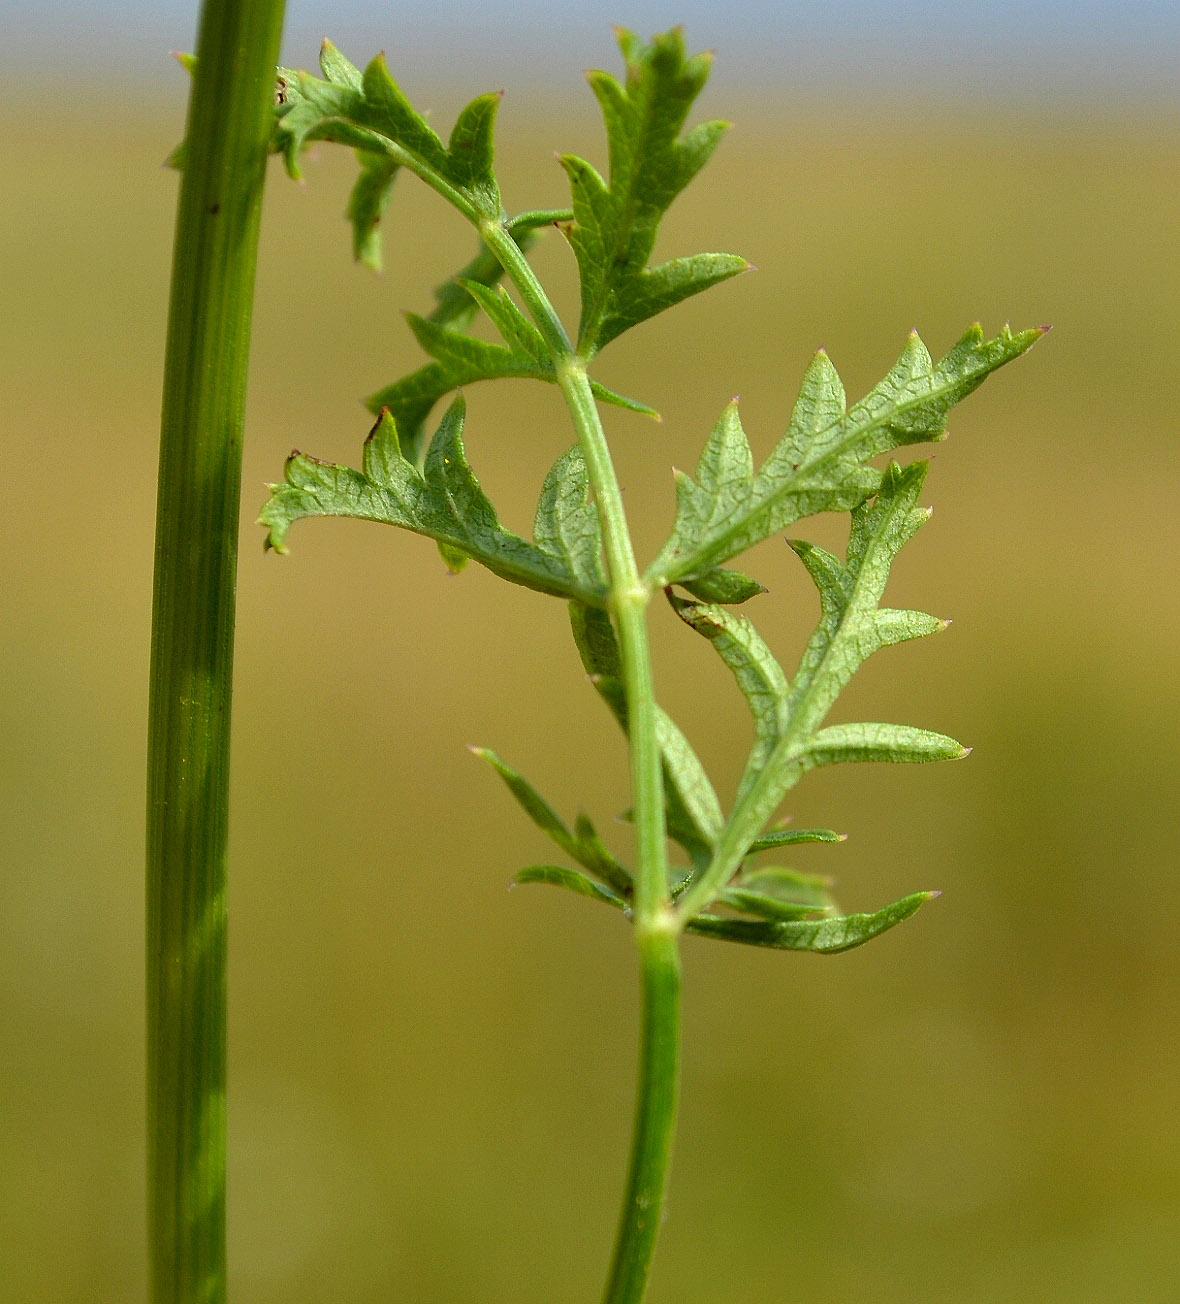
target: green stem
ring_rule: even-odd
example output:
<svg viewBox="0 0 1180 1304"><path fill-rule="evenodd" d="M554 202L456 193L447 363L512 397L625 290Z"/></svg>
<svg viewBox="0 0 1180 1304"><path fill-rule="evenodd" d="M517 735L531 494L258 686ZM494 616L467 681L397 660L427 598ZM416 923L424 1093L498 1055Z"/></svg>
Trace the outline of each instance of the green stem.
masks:
<svg viewBox="0 0 1180 1304"><path fill-rule="evenodd" d="M633 1143L628 1180L611 1271L603 1304L638 1304L644 1297L662 1218L675 1125L679 1084L680 1002L680 968L677 933L665 929L639 934L643 992L639 1087Z"/></svg>
<svg viewBox="0 0 1180 1304"><path fill-rule="evenodd" d="M628 717L637 859L635 933L640 955L643 993L639 1083L629 1174L605 1304L638 1304L644 1297L662 1217L674 1134L679 1086L680 1001L679 925L669 903L662 763L656 737L656 709L646 618L652 591L638 572L617 478L582 358L576 353L523 253L499 225L486 223L480 232L515 284L552 350L558 380L576 429L599 514L611 584L610 604L618 626Z"/></svg>
<svg viewBox="0 0 1180 1304"><path fill-rule="evenodd" d="M665 817L661 759L656 738L656 709L645 613L652 591L642 579L636 563L617 478L583 360L574 352L570 340L522 251L500 223L485 222L479 229L484 242L500 261L529 308L553 355L558 384L565 398L584 458L602 526L604 548L611 584L610 605L618 625L628 717L637 859L636 925L638 930L660 927L668 908Z"/></svg>
<svg viewBox="0 0 1180 1304"><path fill-rule="evenodd" d="M217 1304L225 1299L226 852L230 699L243 410L261 199L273 112L274 81L284 9L283 0L206 0L202 11L176 230L163 397L150 690L147 861L148 1123L150 1284L153 1304Z"/></svg>
<svg viewBox="0 0 1180 1304"><path fill-rule="evenodd" d="M669 908L662 764L656 736L656 707L646 620L650 591L638 574L619 487L584 365L574 357L558 367L558 379L578 434L603 528L604 546L611 579L610 605L618 626L631 750L632 789L637 865L635 920L638 931L661 926Z"/></svg>

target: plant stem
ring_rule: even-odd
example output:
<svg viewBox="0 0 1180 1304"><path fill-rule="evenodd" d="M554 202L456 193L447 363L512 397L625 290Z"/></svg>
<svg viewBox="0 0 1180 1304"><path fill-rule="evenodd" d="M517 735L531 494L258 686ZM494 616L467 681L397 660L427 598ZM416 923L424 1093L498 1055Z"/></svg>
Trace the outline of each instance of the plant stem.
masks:
<svg viewBox="0 0 1180 1304"><path fill-rule="evenodd" d="M202 10L176 228L163 398L150 688L147 859L148 1128L148 1197L151 1300L156 1304L218 1304L226 1297L225 1248L226 918L225 879L231 674L243 415L258 232L284 0L206 0Z"/></svg>
<svg viewBox="0 0 1180 1304"><path fill-rule="evenodd" d="M605 1304L638 1304L644 1297L663 1211L675 1127L679 1082L680 1005L679 927L669 904L662 764L656 734L656 708L646 621L651 591L638 572L617 478L582 358L576 353L525 257L502 227L487 222L480 232L521 294L553 353L558 381L578 435L600 519L611 586L610 602L619 632L630 741L637 870L634 924L641 965L642 1009L639 1082L629 1173Z"/></svg>
<svg viewBox="0 0 1180 1304"><path fill-rule="evenodd" d="M499 222L480 224L481 235L521 294L553 355L557 378L579 440L600 519L611 587L610 606L618 623L631 750L632 786L637 855L636 928L640 931L660 927L669 908L662 764L656 737L656 711L646 619L652 589L642 580L636 563L617 478L583 361L577 354L523 252Z"/></svg>
<svg viewBox="0 0 1180 1304"><path fill-rule="evenodd" d="M662 1217L675 1126L679 1085L680 1005L680 967L677 932L666 928L643 933L637 929L641 958L643 994L639 1084L634 1135L627 1186L604 1304L638 1304L644 1297Z"/></svg>

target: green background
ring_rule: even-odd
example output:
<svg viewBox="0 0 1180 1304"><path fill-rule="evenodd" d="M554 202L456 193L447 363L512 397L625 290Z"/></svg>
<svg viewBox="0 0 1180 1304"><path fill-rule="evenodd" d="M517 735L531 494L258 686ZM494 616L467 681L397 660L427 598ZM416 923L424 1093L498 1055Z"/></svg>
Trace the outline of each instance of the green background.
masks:
<svg viewBox="0 0 1180 1304"><path fill-rule="evenodd" d="M757 454L778 439L811 351L825 345L856 398L887 370L912 325L941 354L970 322L1055 325L1054 333L956 411L925 490L936 516L899 561L887 600L955 619L945 637L882 653L856 679L836 717L899 720L951 733L976 749L961 765L846 769L809 776L788 808L798 822L847 831L842 847L802 848L790 864L837 875L846 907L872 909L915 888L944 890L912 923L858 953L826 959L686 941L685 1093L670 1208L650 1304L1063 1304L1176 1299L1180 1164L1177 740L1180 131L1144 114L955 112L932 105L882 123L869 103L717 102L701 107L739 125L667 223L660 253L733 249L760 268L627 336L602 358L600 379L659 407L664 425L607 412L641 556L651 556L671 522L671 465L690 467L718 411L735 392ZM342 217L349 161L323 149L300 189L274 171L264 224L244 484L231 862L230 1294L239 1304L574 1303L597 1298L614 1229L632 1108L636 978L630 940L617 915L544 888L505 890L516 867L550 857L548 846L464 744L492 745L569 815L582 806L625 848L626 753L573 654L561 605L471 570L449 578L428 541L349 522L298 526L288 559L264 556L252 519L291 446L354 464L369 421L356 400L420 361L398 309L430 307L430 288L470 256L470 233L409 177L397 184L382 279L351 266ZM175 178L158 165L180 132L179 93L169 104L94 102L83 119L60 94L7 145L0 232L3 466L0 825L0 1299L64 1304L139 1299L144 1291L141 827L156 431ZM571 439L554 389L514 381L471 391L468 450L508 524L525 529L546 467ZM730 793L749 739L742 699L701 642L656 611L657 691ZM554 149L603 158L591 104L514 92L502 113L502 181L510 209L564 203ZM796 560L775 540L749 560L771 591L750 612L789 665L815 620L815 596ZM535 259L570 313L575 282L568 250L550 238ZM834 546L845 523L832 518L799 532ZM447 90L430 107L447 126L463 95Z"/></svg>

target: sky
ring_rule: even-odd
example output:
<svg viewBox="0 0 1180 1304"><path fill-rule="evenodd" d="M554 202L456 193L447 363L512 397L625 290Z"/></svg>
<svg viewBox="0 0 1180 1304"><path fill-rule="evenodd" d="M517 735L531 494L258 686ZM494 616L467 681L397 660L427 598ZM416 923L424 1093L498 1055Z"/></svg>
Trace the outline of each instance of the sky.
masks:
<svg viewBox="0 0 1180 1304"><path fill-rule="evenodd" d="M586 66L615 66L609 27L617 23L647 34L680 23L686 27L690 46L719 52L715 82L731 93L744 85L760 93L813 96L829 90L866 96L903 89L936 97L1003 98L1034 106L1056 101L1180 105L1180 6L1172 0L1134 0L1121 6L1090 0L1004 0L958 5L941 0L827 0L823 5L764 0L732 0L728 5L692 0L591 0L559 9L548 0L371 3L364 0L289 0L283 62L309 67L322 36L329 35L358 62L384 48L394 69L410 63L426 77L518 85L524 68L533 83L567 86ZM72 78L144 86L167 85L173 74L166 52L194 46L195 3L178 0L64 0L52 6L29 5L25 0L0 0L0 33L19 74L40 76L54 66Z"/></svg>

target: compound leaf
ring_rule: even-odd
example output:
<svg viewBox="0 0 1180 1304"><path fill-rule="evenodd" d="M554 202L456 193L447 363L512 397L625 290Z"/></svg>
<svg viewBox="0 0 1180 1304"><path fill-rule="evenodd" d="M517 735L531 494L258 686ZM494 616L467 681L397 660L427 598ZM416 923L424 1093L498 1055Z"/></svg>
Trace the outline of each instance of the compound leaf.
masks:
<svg viewBox="0 0 1180 1304"><path fill-rule="evenodd" d="M678 302L749 268L747 260L728 254L701 254L648 268L659 221L677 195L707 161L729 124L706 122L681 137L682 127L709 74L710 55L686 56L682 33L677 29L643 44L630 32L620 32L618 38L626 69L625 85L603 72L587 74L603 115L609 145L609 183L585 160L566 155L561 160L572 185L573 222L564 228L578 261L582 294L578 350L587 359L622 332Z"/></svg>
<svg viewBox="0 0 1180 1304"><path fill-rule="evenodd" d="M493 132L499 94L480 96L460 113L447 146L409 103L390 75L383 56L376 57L362 73L326 40L320 55L321 79L302 71L279 69L274 149L283 154L289 174L299 180L301 155L311 141L324 140L350 145L368 155L385 155L395 164L408 167L458 201L468 214L498 220L501 215L500 195L493 168Z"/></svg>
<svg viewBox="0 0 1180 1304"><path fill-rule="evenodd" d="M919 462L902 469L894 462L883 474L876 494L853 510L845 561L804 542L792 544L818 588L822 615L789 685L767 647L746 618L717 605L692 603L673 597L671 604L684 621L708 639L733 673L755 719L755 741L717 855L689 889L689 902L702 909L729 887L746 854L805 838L788 832L760 833L785 794L810 768L855 760L923 761L961 757L965 749L945 736L905 726L856 724L822 728L825 717L857 668L878 649L941 630L946 623L920 612L883 609L879 605L894 557L930 515L916 504L928 467ZM738 443L724 433L714 441L706 462L706 478L723 476L725 467ZM837 835L816 831L812 840L834 840Z"/></svg>
<svg viewBox="0 0 1180 1304"><path fill-rule="evenodd" d="M268 529L266 545L282 554L291 524L304 517L325 516L370 520L397 526L431 538L448 550L448 564L456 565L460 557L471 558L509 581L543 592L591 603L604 601L605 591L581 584L561 558L504 530L469 466L462 441L464 406L459 398L451 406L432 441L422 471L401 453L396 424L388 413L382 414L366 442L362 472L295 453L287 460L285 484L276 485L258 520Z"/></svg>
<svg viewBox="0 0 1180 1304"><path fill-rule="evenodd" d="M661 587L700 576L806 516L853 508L879 489L882 474L869 464L873 458L900 447L944 438L947 413L998 368L1022 354L1045 332L1039 328L1012 334L1007 328L989 341L975 325L935 367L916 333L887 377L863 400L845 411L843 387L829 359L821 350L808 369L788 432L757 474L753 474L748 445L733 404L722 416L702 454L695 481L681 472L676 478L677 512L673 533L647 574L650 582Z"/></svg>

